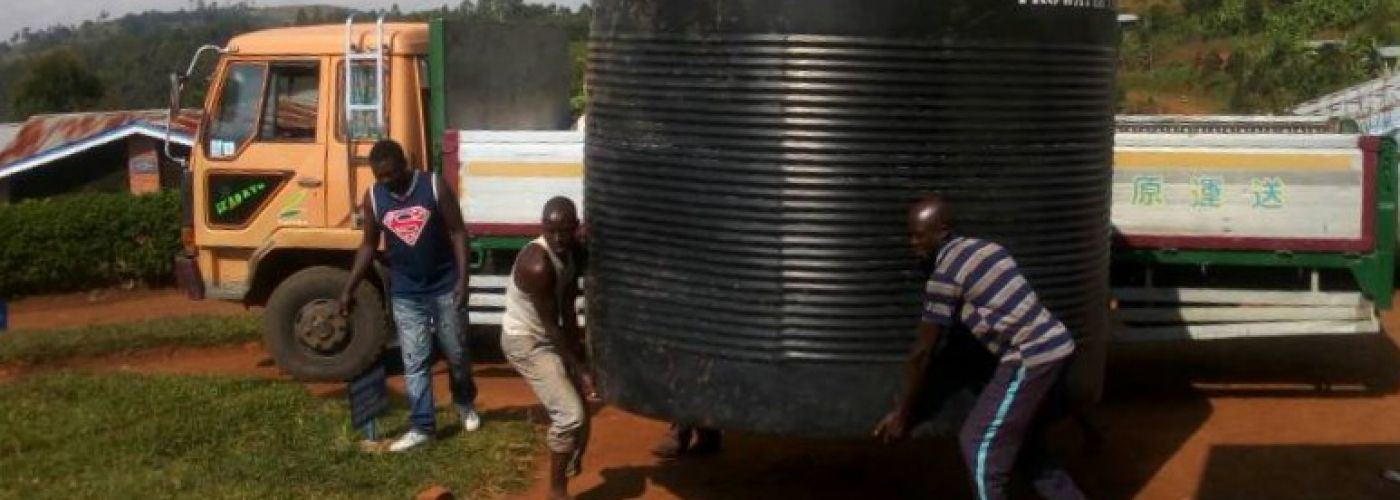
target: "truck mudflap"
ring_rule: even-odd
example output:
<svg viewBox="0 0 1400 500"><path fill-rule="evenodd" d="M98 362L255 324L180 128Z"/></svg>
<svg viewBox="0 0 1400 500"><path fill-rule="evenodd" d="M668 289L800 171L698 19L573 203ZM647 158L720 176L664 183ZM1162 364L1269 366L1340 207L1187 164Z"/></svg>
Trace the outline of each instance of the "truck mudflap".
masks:
<svg viewBox="0 0 1400 500"><path fill-rule="evenodd" d="M205 296L205 288L198 267L197 261L192 257L182 253L175 256L173 266L177 287L185 293L187 297L193 300L203 300Z"/></svg>

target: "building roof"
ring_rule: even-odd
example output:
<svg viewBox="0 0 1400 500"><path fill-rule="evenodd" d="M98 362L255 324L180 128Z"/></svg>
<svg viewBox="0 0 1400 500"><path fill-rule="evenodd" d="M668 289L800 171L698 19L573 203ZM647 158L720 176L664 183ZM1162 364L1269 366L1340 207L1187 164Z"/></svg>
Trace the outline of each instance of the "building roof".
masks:
<svg viewBox="0 0 1400 500"><path fill-rule="evenodd" d="M1296 106L1291 112L1298 115L1318 115L1340 117L1355 120L1366 132L1374 134L1390 134L1400 128L1400 73L1392 73L1312 100Z"/></svg>
<svg viewBox="0 0 1400 500"><path fill-rule="evenodd" d="M4 151L9 145L18 132L22 124L18 122L13 123L0 123L0 151Z"/></svg>
<svg viewBox="0 0 1400 500"><path fill-rule="evenodd" d="M233 55L319 55L344 54L346 50L346 27L342 24L279 28L257 31L237 36L230 40L228 47ZM426 55L428 42L428 29L426 23L384 23L384 36L389 46L386 52L401 55ZM375 23L360 23L353 26L352 40L358 50L366 50L373 42L375 35Z"/></svg>
<svg viewBox="0 0 1400 500"><path fill-rule="evenodd" d="M18 127L11 142L0 150L0 179L5 178L84 151L136 134L163 140L166 136L166 110L142 110L41 115L32 116ZM171 142L186 146L190 145L200 119L200 110L181 110L169 131Z"/></svg>

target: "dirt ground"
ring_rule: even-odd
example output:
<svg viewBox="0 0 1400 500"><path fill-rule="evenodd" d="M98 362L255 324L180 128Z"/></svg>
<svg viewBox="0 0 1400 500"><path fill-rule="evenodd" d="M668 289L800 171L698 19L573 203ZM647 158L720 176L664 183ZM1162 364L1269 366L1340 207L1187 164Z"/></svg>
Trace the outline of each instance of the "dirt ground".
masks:
<svg viewBox="0 0 1400 500"><path fill-rule="evenodd" d="M59 328L140 321L161 318L205 314L238 314L246 311L243 307L233 303L218 301L192 301L171 290L138 290L128 291L114 289L70 294L26 298L10 303L9 328L17 330Z"/></svg>
<svg viewBox="0 0 1400 500"><path fill-rule="evenodd" d="M1400 484L1387 483L1378 476L1382 466L1400 466L1400 332L1400 316L1393 312L1385 316L1386 336L1170 345L1113 346L1108 391L1097 413L1108 439L1098 456L1083 456L1075 431L1065 428L1055 437L1067 464L1091 498L1204 499L1400 499ZM582 499L658 498L972 498L952 440L929 440L888 448L862 440L841 443L730 434L720 455L659 463L647 451L664 432L664 424L607 407L597 410L583 475L571 482L571 490ZM250 345L215 349L174 349L127 357L73 361L67 367L161 373L212 373L278 377L259 345ZM532 393L507 365L479 363L474 369L486 420L540 418ZM14 305L15 315L35 324L74 324L76 315L109 321L110 316L75 311L38 299ZM189 310L190 304L174 294L155 292L119 304L140 304L141 314ZM312 384L307 389L325 397L345 397L340 384ZM533 487L518 498L542 498L544 463L540 460ZM440 365L435 385L440 404L447 402L446 382ZM402 391L398 378L391 381L393 391Z"/></svg>

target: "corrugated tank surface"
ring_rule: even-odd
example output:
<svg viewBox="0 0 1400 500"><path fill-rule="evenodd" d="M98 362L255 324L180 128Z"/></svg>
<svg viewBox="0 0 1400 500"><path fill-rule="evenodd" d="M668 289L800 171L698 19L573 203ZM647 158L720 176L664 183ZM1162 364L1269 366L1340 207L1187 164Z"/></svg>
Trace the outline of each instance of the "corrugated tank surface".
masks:
<svg viewBox="0 0 1400 500"><path fill-rule="evenodd" d="M1116 27L1112 1L962 0L596 0L589 58L585 209L590 225L589 331L603 392L621 407L666 419L760 432L820 435L866 435L892 403L918 318L922 273L907 244L905 211L921 194L940 193L955 202L959 232L1000 242L1010 249L1047 305L1074 330L1082 351L1071 376L1081 401L1097 399L1105 334Z"/></svg>

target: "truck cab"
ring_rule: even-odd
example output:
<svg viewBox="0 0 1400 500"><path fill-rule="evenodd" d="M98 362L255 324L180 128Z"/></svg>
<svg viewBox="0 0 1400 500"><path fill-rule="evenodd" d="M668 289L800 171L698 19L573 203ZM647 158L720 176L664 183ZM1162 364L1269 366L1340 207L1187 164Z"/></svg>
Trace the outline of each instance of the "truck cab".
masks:
<svg viewBox="0 0 1400 500"><path fill-rule="evenodd" d="M185 74L172 76L172 103L179 103L180 92L203 53L219 53L212 73L197 140L186 163L183 254L176 258L176 277L192 298L232 301L263 308L264 343L283 372L305 381L344 381L370 367L391 339L382 266L356 293L357 306L349 317L340 317L336 302L362 237L361 202L374 181L367 159L372 143L384 137L401 143L412 167L438 172L457 193L472 235L472 286L469 313L472 324L499 324L506 278L515 253L538 232L539 206L552 195L565 195L581 201L582 133L570 130L568 42L561 28L434 20L428 23L355 23L353 15L345 24L274 29L236 36L226 46L201 48Z"/></svg>
<svg viewBox="0 0 1400 500"><path fill-rule="evenodd" d="M428 25L421 23L348 24L274 29L236 36L219 53L204 105L204 117L188 161L184 243L186 254L178 261L187 288L198 298L234 301L266 308L263 327L267 343L283 370L297 377L312 380L341 380L354 376L385 344L387 326L377 276L361 290L362 304L349 319L337 317L334 300L361 238L360 203L374 180L367 161L369 148L378 137L391 138L403 145L412 167L428 167Z"/></svg>
<svg viewBox="0 0 1400 500"><path fill-rule="evenodd" d="M349 34L336 26L278 29L234 37L217 67L206 105L206 116L190 158L194 184L193 225L200 271L209 298L261 302L270 291L257 285L258 279L276 279L280 276L255 273L311 249L314 254L300 257L336 261L335 250L353 250L359 243L358 205L373 179L366 160L374 136L381 134L403 144L413 166L426 166L425 93L426 25L390 24L382 27L386 43L384 100L387 111L384 130L374 130L374 123L347 123L343 109L352 96L346 95L345 43L364 48L375 39L373 27L357 27ZM353 71L372 74L376 69L373 62L352 62Z"/></svg>

